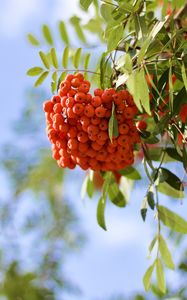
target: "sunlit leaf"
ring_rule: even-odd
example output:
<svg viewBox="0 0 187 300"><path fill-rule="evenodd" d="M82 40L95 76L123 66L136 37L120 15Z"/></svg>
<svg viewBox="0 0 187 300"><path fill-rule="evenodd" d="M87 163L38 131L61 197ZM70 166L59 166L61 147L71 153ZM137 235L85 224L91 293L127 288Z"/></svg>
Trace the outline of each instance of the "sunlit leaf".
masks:
<svg viewBox="0 0 187 300"><path fill-rule="evenodd" d="M39 46L40 44L40 43L36 37L32 34L28 34L27 37L28 41L34 46Z"/></svg>
<svg viewBox="0 0 187 300"><path fill-rule="evenodd" d="M101 197L99 200L97 208L97 221L100 226L101 227L105 230L107 230L105 222L105 211L106 201L106 197Z"/></svg>
<svg viewBox="0 0 187 300"><path fill-rule="evenodd" d="M50 72L46 71L42 73L35 83L34 86L37 87L43 83L43 82L47 77L49 73Z"/></svg>
<svg viewBox="0 0 187 300"><path fill-rule="evenodd" d="M30 76L36 76L42 73L43 72L43 68L39 67L34 67L32 68L27 71L27 75Z"/></svg>
<svg viewBox="0 0 187 300"><path fill-rule="evenodd" d="M69 47L67 47L69 46L65 47L62 58L62 65L66 70L68 68L68 64L69 52Z"/></svg>
<svg viewBox="0 0 187 300"><path fill-rule="evenodd" d="M50 63L48 58L47 55L46 55L41 51L40 50L39 54L42 61L45 67L48 69L50 68Z"/></svg>
<svg viewBox="0 0 187 300"><path fill-rule="evenodd" d="M187 77L184 63L182 63L181 70L181 72L184 84L186 90L187 92Z"/></svg>
<svg viewBox="0 0 187 300"><path fill-rule="evenodd" d="M167 292L166 291L166 286L164 272L162 264L159 258L157 258L156 261L156 274L158 286L159 290L163 293Z"/></svg>
<svg viewBox="0 0 187 300"><path fill-rule="evenodd" d="M151 281L153 270L154 272L155 263L153 263L147 270L145 274L144 273L143 281L145 290L148 291L150 289L151 285Z"/></svg>
<svg viewBox="0 0 187 300"><path fill-rule="evenodd" d="M57 69L58 69L58 61L56 52L55 48L52 48L50 54L51 54L51 58L53 66Z"/></svg>
<svg viewBox="0 0 187 300"><path fill-rule="evenodd" d="M42 32L45 39L48 44L52 46L53 44L53 40L52 35L50 29L48 25L44 24L42 27Z"/></svg>
<svg viewBox="0 0 187 300"><path fill-rule="evenodd" d="M130 167L125 168L124 170L120 170L119 173L123 176L127 177L129 179L135 180L139 180L141 179L141 175L140 174L135 168L130 166Z"/></svg>
<svg viewBox="0 0 187 300"><path fill-rule="evenodd" d="M76 69L78 69L80 62L81 55L82 49L83 48L78 48L75 53L73 57L73 64Z"/></svg>
<svg viewBox="0 0 187 300"><path fill-rule="evenodd" d="M159 248L161 255L162 259L167 267L173 270L174 270L174 265L173 260L171 254L171 253L168 248L167 244L163 237L160 234L159 237Z"/></svg>
<svg viewBox="0 0 187 300"><path fill-rule="evenodd" d="M172 229L172 230L186 234L187 234L187 222L180 216L174 212L163 206L158 206L158 209L159 217L164 224L166 226Z"/></svg>
<svg viewBox="0 0 187 300"><path fill-rule="evenodd" d="M125 207L126 205L126 201L124 196L122 192L120 191L119 186L116 182L114 182L110 184L108 189L108 193L109 199L110 199L112 203L119 207Z"/></svg>
<svg viewBox="0 0 187 300"><path fill-rule="evenodd" d="M115 26L117 27L112 28L109 34L107 41L107 45L108 51L111 51L115 49L119 43L123 36L123 32L124 30L123 25L119 24L121 25Z"/></svg>
<svg viewBox="0 0 187 300"><path fill-rule="evenodd" d="M69 38L66 28L65 23L62 21L60 21L59 24L59 28L60 36L62 40L65 44L69 45Z"/></svg>
<svg viewBox="0 0 187 300"><path fill-rule="evenodd" d="M80 3L82 7L86 10L88 10L89 7L93 1L94 0L80 0Z"/></svg>

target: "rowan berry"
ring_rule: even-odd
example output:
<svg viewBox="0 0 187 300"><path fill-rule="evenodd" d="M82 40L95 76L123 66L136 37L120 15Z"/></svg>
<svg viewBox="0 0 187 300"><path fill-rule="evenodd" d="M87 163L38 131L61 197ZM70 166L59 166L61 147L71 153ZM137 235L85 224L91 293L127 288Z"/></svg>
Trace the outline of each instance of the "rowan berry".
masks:
<svg viewBox="0 0 187 300"><path fill-rule="evenodd" d="M124 146L126 146L129 142L129 137L126 135L120 135L117 140L119 145Z"/></svg>
<svg viewBox="0 0 187 300"><path fill-rule="evenodd" d="M61 99L61 103L62 107L66 107L66 104L67 96L63 96Z"/></svg>
<svg viewBox="0 0 187 300"><path fill-rule="evenodd" d="M73 78L71 81L71 86L75 88L78 88L79 87L81 83L79 79L77 78Z"/></svg>
<svg viewBox="0 0 187 300"><path fill-rule="evenodd" d="M93 158L97 155L97 153L93 148L89 148L87 151L87 156Z"/></svg>
<svg viewBox="0 0 187 300"><path fill-rule="evenodd" d="M61 132L66 133L67 133L69 129L69 125L66 123L65 123L61 125L60 124L59 128Z"/></svg>
<svg viewBox="0 0 187 300"><path fill-rule="evenodd" d="M74 139L69 139L67 143L68 148L72 150L74 150L78 149L78 142L76 138L72 138Z"/></svg>
<svg viewBox="0 0 187 300"><path fill-rule="evenodd" d="M128 119L132 119L133 118L135 114L133 108L131 107L125 107L127 108L123 111L125 112L123 113L125 118Z"/></svg>
<svg viewBox="0 0 187 300"><path fill-rule="evenodd" d="M93 106L91 104L87 104L85 107L84 112L85 115L90 118L94 116L95 111Z"/></svg>
<svg viewBox="0 0 187 300"><path fill-rule="evenodd" d="M61 99L58 95L54 95L51 99L51 102L55 104L58 103L60 103Z"/></svg>
<svg viewBox="0 0 187 300"><path fill-rule="evenodd" d="M106 108L105 108L102 106L98 106L95 110L95 115L100 118L104 117L106 113Z"/></svg>
<svg viewBox="0 0 187 300"><path fill-rule="evenodd" d="M86 133L87 132L81 131L77 134L77 138L80 143L86 143L88 140L88 134Z"/></svg>
<svg viewBox="0 0 187 300"><path fill-rule="evenodd" d="M68 97L74 97L75 96L77 92L75 90L71 89L70 89L67 94Z"/></svg>
<svg viewBox="0 0 187 300"><path fill-rule="evenodd" d="M74 98L76 102L82 103L86 100L86 96L85 93L80 92L76 93L76 94Z"/></svg>
<svg viewBox="0 0 187 300"><path fill-rule="evenodd" d="M62 111L62 107L60 103L56 103L53 108L54 113L61 113Z"/></svg>
<svg viewBox="0 0 187 300"><path fill-rule="evenodd" d="M97 139L97 135L92 134L88 134L89 139L92 141L96 141Z"/></svg>
<svg viewBox="0 0 187 300"><path fill-rule="evenodd" d="M99 124L99 128L102 130L107 130L108 128L108 121L106 119L102 119L100 123Z"/></svg>
<svg viewBox="0 0 187 300"><path fill-rule="evenodd" d="M50 101L45 101L43 104L43 108L44 112L49 113L50 113L54 110L53 109L54 104L49 100Z"/></svg>
<svg viewBox="0 0 187 300"><path fill-rule="evenodd" d="M75 101L73 97L68 97L67 99L66 97L65 104L67 108L72 108L75 103Z"/></svg>
<svg viewBox="0 0 187 300"><path fill-rule="evenodd" d="M123 135L123 134L127 134L129 131L129 126L125 123L121 124L119 126L119 133Z"/></svg>
<svg viewBox="0 0 187 300"><path fill-rule="evenodd" d="M94 95L97 96L102 96L103 92L103 90L98 88L94 90Z"/></svg>
<svg viewBox="0 0 187 300"><path fill-rule="evenodd" d="M58 124L59 125L63 125L64 124L64 120L63 116L59 113L55 113L57 114L54 114L52 119L54 123Z"/></svg>
<svg viewBox="0 0 187 300"><path fill-rule="evenodd" d="M77 135L77 128L75 127L70 127L67 133L67 136L71 138L75 138Z"/></svg>
<svg viewBox="0 0 187 300"><path fill-rule="evenodd" d="M84 108L83 104L79 103L76 103L73 107L73 111L76 115L80 115L84 112Z"/></svg>
<svg viewBox="0 0 187 300"><path fill-rule="evenodd" d="M94 125L98 125L101 121L102 120L94 115L91 119L91 123Z"/></svg>
<svg viewBox="0 0 187 300"><path fill-rule="evenodd" d="M74 112L73 108L75 107L72 108L70 107L68 108L67 109L67 113L66 111L68 118L76 118L77 116Z"/></svg>
<svg viewBox="0 0 187 300"><path fill-rule="evenodd" d="M97 107L101 105L102 103L101 97L100 96L96 96L92 98L91 103L94 107Z"/></svg>
<svg viewBox="0 0 187 300"><path fill-rule="evenodd" d="M102 95L103 104L104 103L110 102L114 99L112 97L115 92L116 91L112 88L105 90Z"/></svg>
<svg viewBox="0 0 187 300"><path fill-rule="evenodd" d="M74 76L74 78L78 78L81 83L84 79L84 78L83 74L79 73L76 73Z"/></svg>
<svg viewBox="0 0 187 300"><path fill-rule="evenodd" d="M107 135L106 131L101 131L100 133L99 131L98 138L100 140L104 140L105 142L108 138L108 133Z"/></svg>
<svg viewBox="0 0 187 300"><path fill-rule="evenodd" d="M90 94L86 94L86 102L89 103L90 103L92 99L92 95Z"/></svg>
<svg viewBox="0 0 187 300"><path fill-rule="evenodd" d="M52 152L52 156L55 160L59 160L61 156L60 155L58 150L53 150Z"/></svg>
<svg viewBox="0 0 187 300"><path fill-rule="evenodd" d="M74 77L74 75L72 74L67 74L65 78L65 81L70 81L71 83L71 81Z"/></svg>
<svg viewBox="0 0 187 300"><path fill-rule="evenodd" d="M106 142L106 140L100 140L98 139L96 140L98 144L103 146Z"/></svg>
<svg viewBox="0 0 187 300"><path fill-rule="evenodd" d="M105 114L105 118L110 118L111 116L111 110L107 109Z"/></svg>
<svg viewBox="0 0 187 300"><path fill-rule="evenodd" d="M90 88L90 83L88 81L84 81L79 85L78 90L80 92L86 93L85 94L89 92Z"/></svg>
<svg viewBox="0 0 187 300"><path fill-rule="evenodd" d="M56 144L55 144L58 149L66 149L67 145L67 140L65 139L60 139L56 141Z"/></svg>
<svg viewBox="0 0 187 300"><path fill-rule="evenodd" d="M82 116L81 116L80 120L80 124L83 125L87 125L87 127L90 123L90 119L84 115Z"/></svg>
<svg viewBox="0 0 187 300"><path fill-rule="evenodd" d="M80 142L78 146L78 150L81 152L86 153L89 147L87 143L84 143Z"/></svg>
<svg viewBox="0 0 187 300"><path fill-rule="evenodd" d="M88 134L97 135L99 132L99 128L95 125L89 125L87 129Z"/></svg>
<svg viewBox="0 0 187 300"><path fill-rule="evenodd" d="M136 127L141 131L143 131L147 129L147 123L145 121L141 120L142 121L138 121L136 124Z"/></svg>

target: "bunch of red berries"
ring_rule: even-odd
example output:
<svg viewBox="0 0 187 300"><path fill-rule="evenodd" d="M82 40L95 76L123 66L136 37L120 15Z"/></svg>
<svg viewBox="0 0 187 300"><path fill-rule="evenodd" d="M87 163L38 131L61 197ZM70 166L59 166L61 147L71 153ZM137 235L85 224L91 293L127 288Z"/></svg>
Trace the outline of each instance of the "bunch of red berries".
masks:
<svg viewBox="0 0 187 300"><path fill-rule="evenodd" d="M83 75L79 73L75 75L68 74L59 86L58 95L52 97L51 100L45 102L43 106L46 115L47 131L48 137L52 145L53 158L57 160L59 166L64 168L67 167L71 169L78 165L84 170L88 169L105 171L109 170L113 171L123 169L128 166L133 164L134 160L133 148L135 143L140 142L140 138L136 127L133 120L137 112L137 108L134 104L132 97L127 90L116 91L113 87L105 90L95 89L93 97L89 92L90 88L90 82L84 79ZM119 133L118 137L113 137L112 142L109 138L108 129L109 120L111 116L113 102L115 105L115 113L117 120Z"/></svg>

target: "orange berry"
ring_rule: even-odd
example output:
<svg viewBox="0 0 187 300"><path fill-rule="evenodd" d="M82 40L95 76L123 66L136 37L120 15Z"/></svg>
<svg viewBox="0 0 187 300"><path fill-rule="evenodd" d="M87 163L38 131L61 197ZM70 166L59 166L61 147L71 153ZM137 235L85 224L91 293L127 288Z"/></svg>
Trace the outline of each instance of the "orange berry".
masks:
<svg viewBox="0 0 187 300"><path fill-rule="evenodd" d="M99 128L102 130L107 130L108 128L108 121L106 119L102 119L99 125Z"/></svg>
<svg viewBox="0 0 187 300"><path fill-rule="evenodd" d="M88 137L87 133L83 132L85 131L80 131L77 135L77 137L78 141L82 143L86 143L88 141Z"/></svg>
<svg viewBox="0 0 187 300"><path fill-rule="evenodd" d="M102 103L101 97L100 96L96 96L92 98L91 103L94 107L97 107L101 105Z"/></svg>
<svg viewBox="0 0 187 300"><path fill-rule="evenodd" d="M119 133L123 135L123 134L127 134L129 131L129 126L127 124L123 123L124 124L120 124L119 127Z"/></svg>
<svg viewBox="0 0 187 300"><path fill-rule="evenodd" d="M91 119L91 123L94 125L98 125L101 121L102 120L94 115Z"/></svg>
<svg viewBox="0 0 187 300"><path fill-rule="evenodd" d="M87 104L85 107L84 112L85 115L90 118L94 116L95 111L93 106L91 104Z"/></svg>
<svg viewBox="0 0 187 300"><path fill-rule="evenodd" d="M80 142L78 146L78 150L83 153L86 153L89 147L87 143L82 143Z"/></svg>
<svg viewBox="0 0 187 300"><path fill-rule="evenodd" d="M83 74L79 73L76 73L74 76L74 78L78 78L81 83L84 79L84 78Z"/></svg>
<svg viewBox="0 0 187 300"><path fill-rule="evenodd" d="M106 108L105 108L101 106L100 106L96 108L95 111L95 115L100 118L104 117L106 113Z"/></svg>
<svg viewBox="0 0 187 300"><path fill-rule="evenodd" d="M136 127L141 131L143 131L147 129L147 123L145 121L141 120L142 121L138 121L136 124Z"/></svg>
<svg viewBox="0 0 187 300"><path fill-rule="evenodd" d="M98 138L100 140L107 140L108 138L108 133L107 135L106 131L101 131L100 133L99 131Z"/></svg>
<svg viewBox="0 0 187 300"><path fill-rule="evenodd" d="M77 135L77 128L75 127L70 127L67 133L67 136L71 138L75 138Z"/></svg>
<svg viewBox="0 0 187 300"><path fill-rule="evenodd" d="M62 107L60 103L56 103L53 108L54 113L61 113L62 111Z"/></svg>
<svg viewBox="0 0 187 300"><path fill-rule="evenodd" d="M54 104L49 100L50 101L45 101L43 104L43 108L44 112L45 112L49 113L53 111L53 108Z"/></svg>
<svg viewBox="0 0 187 300"><path fill-rule="evenodd" d="M126 146L129 142L129 137L126 135L120 135L117 140L119 145L124 146Z"/></svg>
<svg viewBox="0 0 187 300"><path fill-rule="evenodd" d="M87 156L93 158L97 155L97 153L93 148L89 148L87 152Z"/></svg>
<svg viewBox="0 0 187 300"><path fill-rule="evenodd" d="M83 115L82 117L81 115L80 121L81 125L83 125L88 126L90 123L90 119L87 117Z"/></svg>
<svg viewBox="0 0 187 300"><path fill-rule="evenodd" d="M88 81L84 81L79 85L78 90L80 92L86 93L85 94L89 92L90 88L90 83Z"/></svg>
<svg viewBox="0 0 187 300"><path fill-rule="evenodd" d="M76 102L82 103L86 100L86 96L85 93L80 92L76 93L76 94L74 98Z"/></svg>
<svg viewBox="0 0 187 300"><path fill-rule="evenodd" d="M67 143L68 148L72 150L76 150L78 147L78 143L77 139L73 138L74 139L69 139Z"/></svg>
<svg viewBox="0 0 187 300"><path fill-rule="evenodd" d="M71 81L71 83L72 87L77 88L79 87L81 83L79 79L77 78L73 78Z"/></svg>
<svg viewBox="0 0 187 300"><path fill-rule="evenodd" d="M97 96L102 96L103 92L103 90L98 88L94 90L94 95Z"/></svg>
<svg viewBox="0 0 187 300"><path fill-rule="evenodd" d="M51 99L51 102L55 104L58 103L60 103L61 99L58 95L54 95Z"/></svg>
<svg viewBox="0 0 187 300"><path fill-rule="evenodd" d="M68 109L67 107L67 113L66 111L68 118L75 118L78 116L74 113L73 108L69 107Z"/></svg>
<svg viewBox="0 0 187 300"><path fill-rule="evenodd" d="M65 81L70 81L71 83L71 81L74 77L75 76L71 74L67 74L65 78Z"/></svg>
<svg viewBox="0 0 187 300"><path fill-rule="evenodd" d="M58 113L56 113L55 115L54 113L52 120L53 118L53 122L58 124L59 125L65 124L64 123L64 119L62 115Z"/></svg>
<svg viewBox="0 0 187 300"><path fill-rule="evenodd" d="M75 96L77 92L75 90L71 89L70 89L67 94L68 97L74 97Z"/></svg>
<svg viewBox="0 0 187 300"><path fill-rule="evenodd" d="M93 125L89 125L87 129L88 134L97 135L99 131L99 128L97 126Z"/></svg>
<svg viewBox="0 0 187 300"><path fill-rule="evenodd" d="M73 112L77 115L81 115L82 114L84 110L84 106L80 103L76 103L73 107Z"/></svg>
<svg viewBox="0 0 187 300"><path fill-rule="evenodd" d="M68 107L72 108L75 102L74 98L72 97L68 97L68 99L67 97L65 101L66 107Z"/></svg>
<svg viewBox="0 0 187 300"><path fill-rule="evenodd" d="M132 119L134 117L135 113L132 107L126 107L126 109L124 111L124 117L127 119Z"/></svg>

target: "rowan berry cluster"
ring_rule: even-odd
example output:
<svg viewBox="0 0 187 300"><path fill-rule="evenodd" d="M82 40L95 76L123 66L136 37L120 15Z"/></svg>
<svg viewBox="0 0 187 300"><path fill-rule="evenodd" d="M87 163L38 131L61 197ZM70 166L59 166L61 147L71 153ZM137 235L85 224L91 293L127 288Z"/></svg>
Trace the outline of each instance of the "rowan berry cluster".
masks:
<svg viewBox="0 0 187 300"><path fill-rule="evenodd" d="M113 171L123 169L128 166L133 164L134 160L133 148L135 143L140 142L140 138L136 127L133 120L137 110L131 95L125 90L116 91L115 89L111 88L105 90L97 89L94 90L94 97L89 93L90 89L90 82L84 79L84 76L80 73L74 75L70 74L66 76L65 80L61 82L57 95L53 96L49 101L44 102L43 107L46 116L47 130L48 137L52 145L53 158L57 160L59 166L64 168L67 167L71 169L78 165L84 170L90 169L95 170L100 170L104 171L109 170ZM113 137L112 143L109 138L108 129L109 120L111 116L113 102L115 105L115 113L118 124L118 129L119 133L118 137Z"/></svg>

